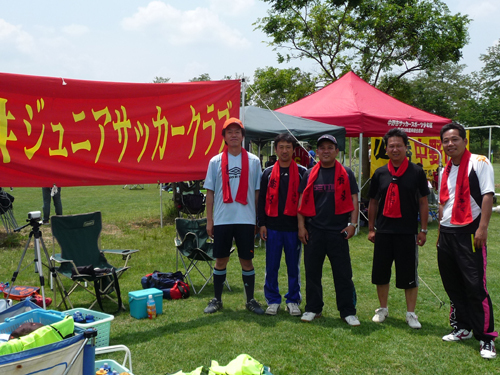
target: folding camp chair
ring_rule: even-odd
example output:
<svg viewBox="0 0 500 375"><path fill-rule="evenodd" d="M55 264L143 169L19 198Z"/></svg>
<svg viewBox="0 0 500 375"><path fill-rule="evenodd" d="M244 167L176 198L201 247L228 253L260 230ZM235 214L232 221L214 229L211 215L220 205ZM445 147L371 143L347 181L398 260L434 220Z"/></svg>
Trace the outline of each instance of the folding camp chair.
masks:
<svg viewBox="0 0 500 375"><path fill-rule="evenodd" d="M66 302L73 308L70 298L71 294L80 286L96 298L89 307L90 310L97 303L104 312L101 298L104 297L118 304L118 310L125 309L122 303L118 279L128 268L127 264L132 254L139 250L100 250L99 241L102 228L102 222L101 211L83 214L52 216L51 221L52 233L61 248L61 254L54 254L50 259L61 265L55 270L60 274L72 280L73 284L67 292L62 285L63 299L58 307L63 303L67 306ZM123 266L117 268L108 263L105 254L122 255ZM86 282L94 283L94 292L86 286ZM115 291L117 300L113 299L110 294Z"/></svg>
<svg viewBox="0 0 500 375"><path fill-rule="evenodd" d="M213 257L213 242L210 241L206 230L207 218L199 219L193 219L175 218L176 236L174 240L177 249L176 262L178 271L178 261L179 255L185 269L185 276L188 280L194 294L199 294L210 281L213 276L213 262L216 260ZM197 293L191 278L190 273L193 269L197 270L205 280L204 284ZM200 262L207 262L210 274L208 278L198 264ZM227 279L224 285L231 291ZM188 265L184 259L188 260Z"/></svg>
<svg viewBox="0 0 500 375"><path fill-rule="evenodd" d="M202 184L202 180L197 180L195 181L187 181L174 183L173 196L174 203L178 211L179 217L186 216L192 219L197 219L201 218L205 210L206 202L206 196L199 190Z"/></svg>
<svg viewBox="0 0 500 375"><path fill-rule="evenodd" d="M13 205L14 197L5 191L0 186L0 219L7 233L13 233L14 229L18 227L16 220L13 213Z"/></svg>

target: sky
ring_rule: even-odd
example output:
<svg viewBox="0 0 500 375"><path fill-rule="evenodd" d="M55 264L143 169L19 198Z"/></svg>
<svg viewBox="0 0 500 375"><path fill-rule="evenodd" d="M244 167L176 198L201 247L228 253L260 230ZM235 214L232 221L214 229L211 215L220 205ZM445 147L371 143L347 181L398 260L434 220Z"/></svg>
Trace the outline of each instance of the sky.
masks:
<svg viewBox="0 0 500 375"><path fill-rule="evenodd" d="M304 71L314 72L318 70L310 60L294 61L289 64L278 64L275 51L266 44L267 37L252 24L267 14L268 4L259 0L212 0L158 1L88 0L78 2L57 0L24 0L5 3L0 12L0 72L99 81L148 83L159 77L170 78L171 82L186 82L207 72L213 81L228 76L244 75L252 78L256 69L269 66L286 68L299 66ZM500 0L444 0L452 13L468 14L473 20L469 26L470 42L463 50L463 58L460 63L468 65L466 72L477 71L483 66L478 57L500 40Z"/></svg>

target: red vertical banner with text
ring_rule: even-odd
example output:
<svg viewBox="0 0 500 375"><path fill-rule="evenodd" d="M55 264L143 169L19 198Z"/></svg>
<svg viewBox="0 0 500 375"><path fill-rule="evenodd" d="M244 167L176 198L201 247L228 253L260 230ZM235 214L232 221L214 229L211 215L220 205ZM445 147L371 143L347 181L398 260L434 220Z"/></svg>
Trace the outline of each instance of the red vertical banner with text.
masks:
<svg viewBox="0 0 500 375"><path fill-rule="evenodd" d="M222 126L227 117L239 117L240 81L234 80L183 83L147 84L100 82L8 74L0 73L0 152L2 171L2 186L34 187L58 185L66 186L108 185L134 183L174 182L204 178L209 159L221 151L223 144L221 133Z"/></svg>

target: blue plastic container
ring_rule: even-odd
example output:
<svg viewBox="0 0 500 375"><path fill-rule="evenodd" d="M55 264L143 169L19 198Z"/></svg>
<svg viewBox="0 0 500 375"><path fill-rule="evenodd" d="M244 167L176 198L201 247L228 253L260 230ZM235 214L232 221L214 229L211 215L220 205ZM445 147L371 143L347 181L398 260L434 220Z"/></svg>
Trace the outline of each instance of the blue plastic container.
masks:
<svg viewBox="0 0 500 375"><path fill-rule="evenodd" d="M151 294L155 300L156 310L156 314L158 315L162 314L163 310L163 293L161 290L154 288L150 288L137 291L128 292L129 298L130 312L131 316L137 319L142 319L148 317L147 312L147 300L149 295Z"/></svg>

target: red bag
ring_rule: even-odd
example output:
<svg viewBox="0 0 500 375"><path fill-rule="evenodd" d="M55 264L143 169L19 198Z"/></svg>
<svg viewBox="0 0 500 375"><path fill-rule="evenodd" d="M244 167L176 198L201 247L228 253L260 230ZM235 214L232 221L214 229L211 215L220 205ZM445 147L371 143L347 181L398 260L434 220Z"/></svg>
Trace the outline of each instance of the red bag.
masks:
<svg viewBox="0 0 500 375"><path fill-rule="evenodd" d="M163 290L164 298L167 299L184 299L189 297L190 295L190 289L189 285L184 282L179 280L180 281L176 281L173 287L169 289Z"/></svg>

